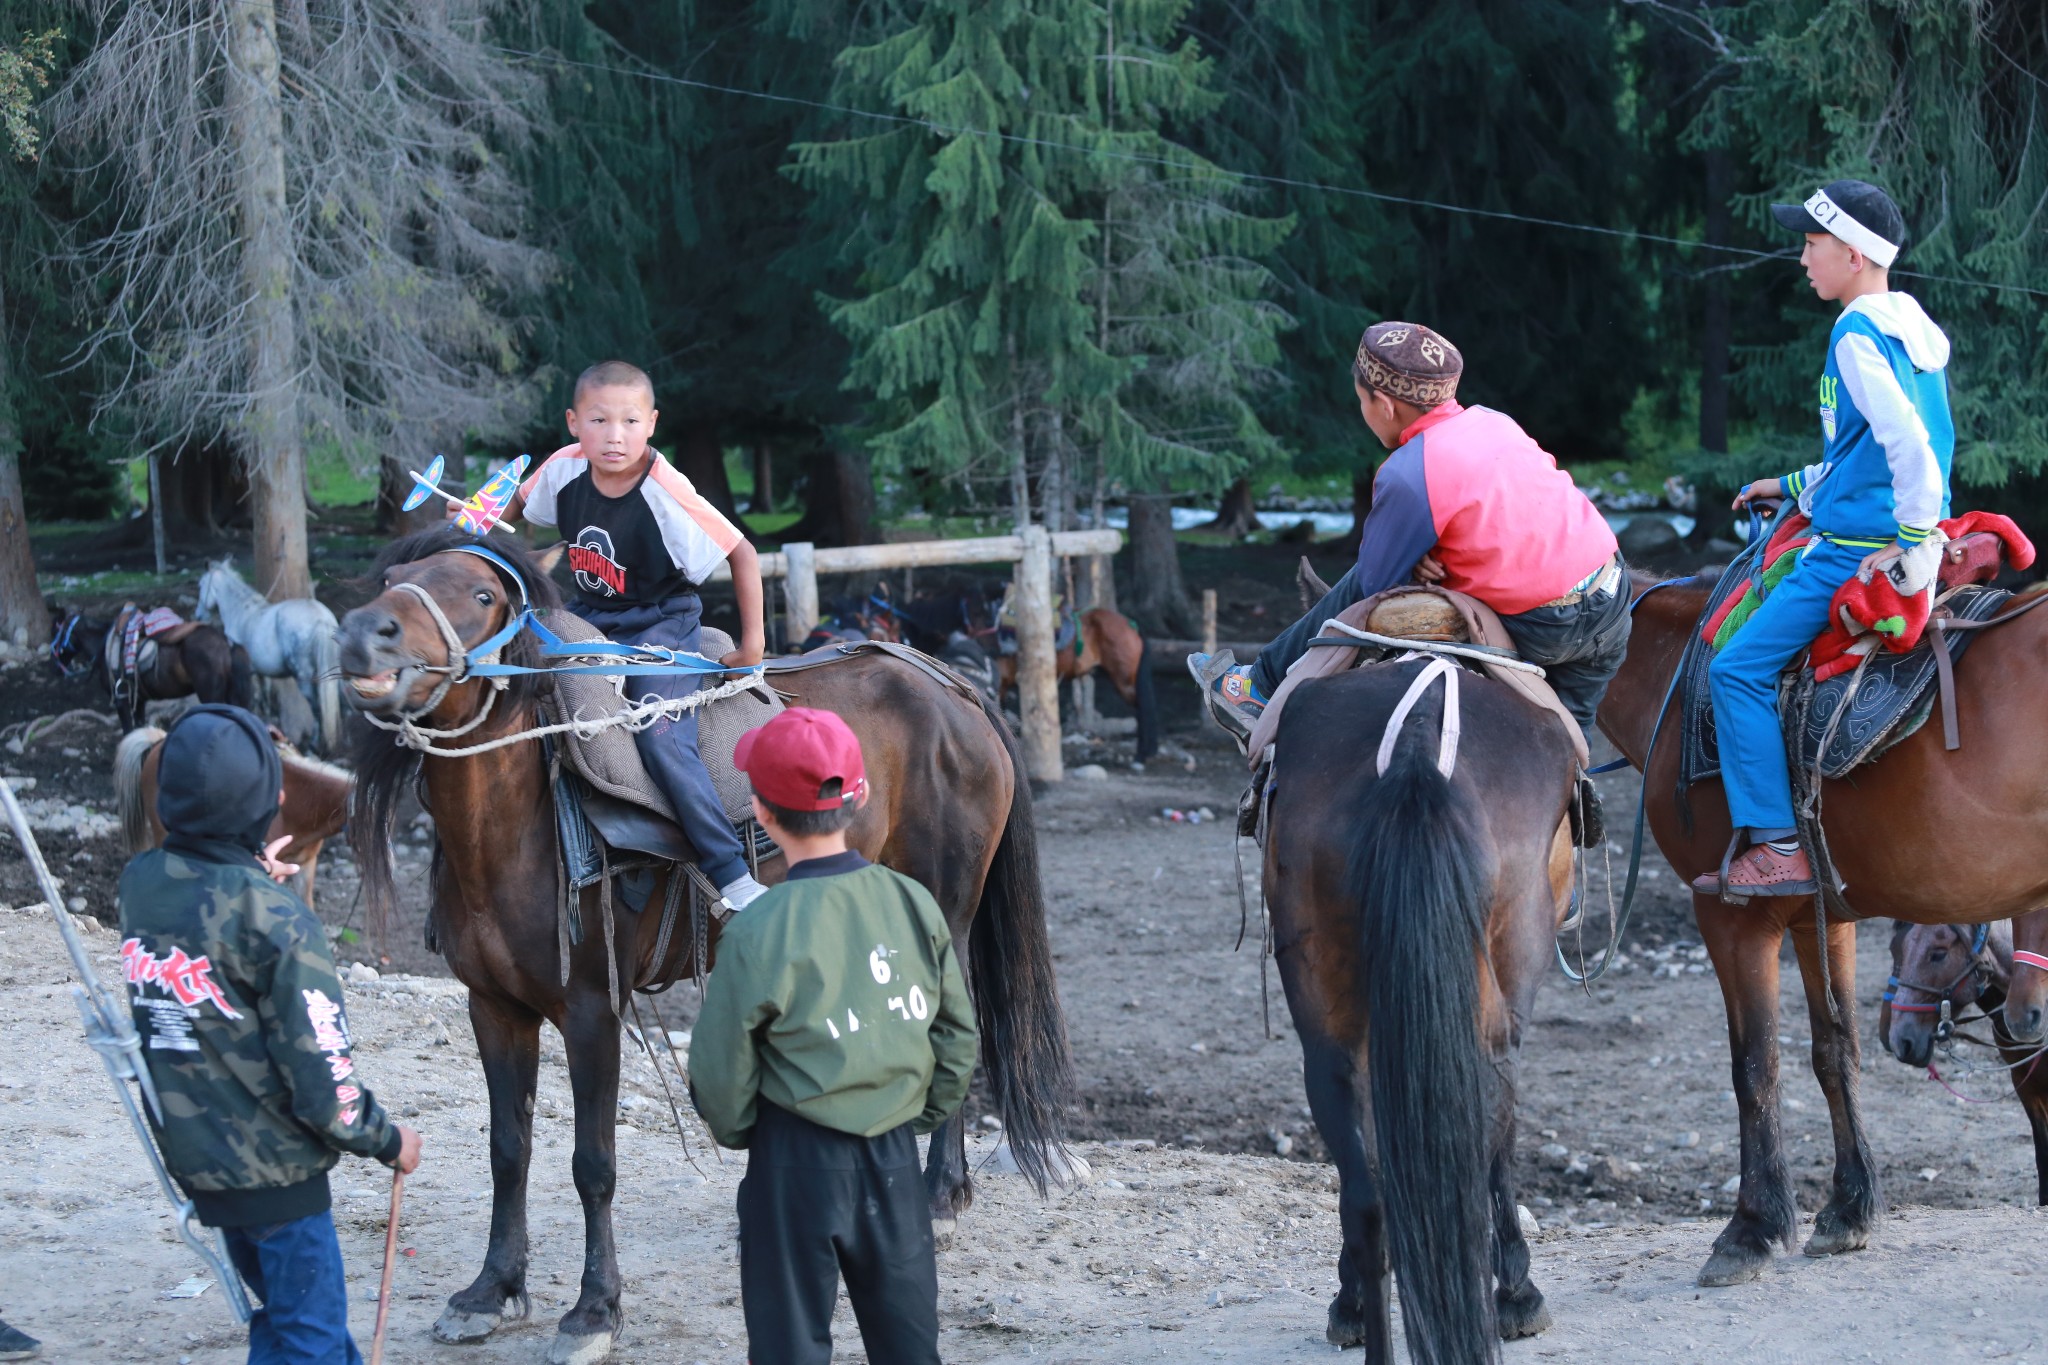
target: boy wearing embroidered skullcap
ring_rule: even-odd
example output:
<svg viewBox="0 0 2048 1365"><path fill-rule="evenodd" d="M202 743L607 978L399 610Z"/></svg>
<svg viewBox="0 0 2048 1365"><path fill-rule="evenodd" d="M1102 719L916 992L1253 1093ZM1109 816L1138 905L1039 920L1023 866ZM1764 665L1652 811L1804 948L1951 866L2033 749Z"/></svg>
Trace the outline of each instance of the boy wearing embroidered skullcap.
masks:
<svg viewBox="0 0 2048 1365"><path fill-rule="evenodd" d="M1823 443L1820 460L1792 473L1747 484L1733 500L1738 511L1759 499L1790 497L1811 520L1815 542L1715 658L1709 673L1723 781L1735 830L1750 841L1747 851L1731 859L1725 886L1719 872L1695 880L1695 890L1737 897L1816 894L1814 872L1797 839L1785 743L1776 704L1779 675L1828 627L1832 597L1848 580L1885 572L1903 597L1933 590L1945 540L1937 526L1948 514L1954 433L1945 371L1950 341L1909 294L1891 290L1888 272L1906 236L1903 215L1885 191L1861 181L1839 179L1799 204L1774 204L1775 221L1805 237L1801 260L1816 295L1843 307L1831 333L1817 396Z"/></svg>
<svg viewBox="0 0 2048 1365"><path fill-rule="evenodd" d="M937 1363L936 1265L929 1209L914 1136L933 1131L964 1102L977 1053L976 1024L943 914L924 886L853 851L847 834L868 794L859 741L837 714L792 707L738 741L734 763L752 782L755 817L784 852L788 875L724 927L690 1047L691 1097L718 1143L751 1150L738 1198L742 1299L752 1365L807 1365L832 1359L830 1324L841 1273L870 1361Z"/></svg>
<svg viewBox="0 0 2048 1365"><path fill-rule="evenodd" d="M1433 329L1410 322L1381 322L1365 330L1351 374L1365 424L1390 453L1376 475L1372 505L1362 528L1358 560L1309 613L1283 632L1246 667L1225 656L1192 655L1189 662L1221 724L1246 736L1265 703L1326 622L1348 606L1415 579L1468 594L1495 609L1524 659L1540 664L1568 711L1589 731L1601 698L1625 653L1630 621L1615 537L1603 517L1550 455L1505 414L1456 401L1463 360L1456 347Z"/></svg>

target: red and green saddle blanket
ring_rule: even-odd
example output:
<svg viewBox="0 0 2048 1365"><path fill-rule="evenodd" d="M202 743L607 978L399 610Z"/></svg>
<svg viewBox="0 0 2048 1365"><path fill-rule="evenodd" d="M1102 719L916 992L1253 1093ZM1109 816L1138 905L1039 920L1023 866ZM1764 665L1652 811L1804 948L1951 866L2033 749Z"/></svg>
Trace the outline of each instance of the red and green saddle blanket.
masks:
<svg viewBox="0 0 2048 1365"><path fill-rule="evenodd" d="M1720 650L1760 606L1774 588L1790 573L1814 538L1809 517L1794 513L1785 517L1770 539L1763 553L1758 571L1736 587L1708 617L1701 627L1701 639L1714 651Z"/></svg>

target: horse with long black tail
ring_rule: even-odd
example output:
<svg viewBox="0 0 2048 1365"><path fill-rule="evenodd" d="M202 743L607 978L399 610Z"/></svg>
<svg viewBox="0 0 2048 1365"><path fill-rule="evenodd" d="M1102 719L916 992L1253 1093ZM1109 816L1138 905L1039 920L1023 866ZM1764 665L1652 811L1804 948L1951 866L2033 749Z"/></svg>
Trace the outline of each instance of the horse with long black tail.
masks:
<svg viewBox="0 0 2048 1365"><path fill-rule="evenodd" d="M1465 1365L1498 1357L1498 1340L1541 1332L1550 1319L1530 1274L1512 1180L1517 1056L1536 990L1546 972L1572 877L1569 820L1577 753L1561 721L1503 683L1433 662L1383 662L1299 685L1278 721L1264 870L1280 971L1302 1047L1309 1107L1341 1178L1340 1290L1329 1311L1327 1335L1335 1345L1365 1345L1367 1362L1392 1361L1389 1271L1399 1279L1409 1357L1423 1365Z"/></svg>
<svg viewBox="0 0 2048 1365"><path fill-rule="evenodd" d="M1948 749L1942 723L1929 723L1850 776L1821 783L1821 821L1852 920L1831 909L1823 944L1813 896L1755 898L1738 905L1695 892L1694 913L1723 991L1740 1128L1741 1182L1736 1207L1698 1278L1704 1286L1731 1285L1760 1277L1778 1246L1792 1249L1799 1212L1779 1121L1780 946L1789 930L1797 956L1811 1029L1813 1069L1831 1110L1835 1163L1828 1199L1816 1214L1806 1255L1829 1255L1863 1248L1878 1225L1884 1202L1856 1091L1861 1049L1856 1024L1854 919L1884 917L1918 924L1979 923L2023 915L2048 901L2048 690L2048 610L2037 610L2039 585L2003 602L1954 669L1954 704L1960 748ZM1716 585L1710 577L1660 583L1637 579L1631 647L1598 712L1599 727L1643 777L1648 828L1683 881L1715 871L1729 844L1731 824L1718 776L1680 789L1682 707L1673 704L1675 682Z"/></svg>
<svg viewBox="0 0 2048 1365"><path fill-rule="evenodd" d="M424 756L374 730L359 746L352 830L373 934L387 926L394 897L388 842L397 802L416 779L437 825L427 934L470 991L470 1014L490 1094L493 1215L482 1272L452 1298L435 1331L444 1340L476 1340L528 1306L526 1200L541 1022L553 1022L564 1036L575 1109L574 1179L585 1210L585 1255L579 1298L560 1322L550 1360L588 1362L604 1356L623 1321L612 1221L621 1022L609 985L614 961L623 987L668 980L687 970L695 935L677 931L657 962L656 913L674 868L650 892L647 912L603 915L596 886L581 895L582 939L562 961L555 806L540 742L524 739L461 757ZM838 711L862 740L872 793L850 833L860 852L922 881L947 913L976 1003L986 1076L1020 1166L1044 1188L1073 1080L1046 932L1028 783L1013 741L987 708L901 659L865 653L775 680L802 704ZM414 535L390 547L379 562L379 595L341 623L341 667L353 705L382 720L405 715L436 731L468 730L458 743L473 749L535 728L541 675L514 675L493 695L493 680L469 674L469 655L511 623L526 601L541 613L560 606L539 562L503 541L485 558L461 532L442 529ZM936 1220L951 1221L972 1199L958 1115L932 1137L926 1175ZM535 666L541 658L531 633L519 633L502 646L501 663ZM456 654L423 595L463 645Z"/></svg>

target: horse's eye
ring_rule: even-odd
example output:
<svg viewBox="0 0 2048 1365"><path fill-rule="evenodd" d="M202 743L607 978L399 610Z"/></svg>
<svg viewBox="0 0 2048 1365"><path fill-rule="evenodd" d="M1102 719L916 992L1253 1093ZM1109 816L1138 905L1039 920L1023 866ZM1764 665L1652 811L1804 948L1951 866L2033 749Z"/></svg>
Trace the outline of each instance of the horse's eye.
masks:
<svg viewBox="0 0 2048 1365"><path fill-rule="evenodd" d="M1946 960L1947 953L1947 949L1941 949L1934 951L1931 955L1930 960L1935 963L1940 963Z"/></svg>
<svg viewBox="0 0 2048 1365"><path fill-rule="evenodd" d="M475 594L478 601L483 605L488 606L492 604L494 600L493 595L487 590L478 590Z"/></svg>

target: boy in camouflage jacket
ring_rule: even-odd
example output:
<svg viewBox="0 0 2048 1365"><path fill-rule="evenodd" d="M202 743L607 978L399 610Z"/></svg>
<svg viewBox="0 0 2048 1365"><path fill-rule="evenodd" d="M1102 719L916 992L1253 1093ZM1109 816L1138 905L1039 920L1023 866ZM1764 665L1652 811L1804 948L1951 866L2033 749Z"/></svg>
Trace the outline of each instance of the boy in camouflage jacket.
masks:
<svg viewBox="0 0 2048 1365"><path fill-rule="evenodd" d="M119 886L123 965L136 1025L164 1114L157 1136L167 1164L207 1225L223 1229L231 1258L261 1305L250 1322L250 1365L362 1360L348 1332L346 1289L326 1175L343 1152L373 1158L410 1173L419 1164L419 1135L391 1121L355 1071L340 985L322 924L294 893L272 882L296 870L273 862L262 841L282 799L281 763L264 725L246 710L203 704L178 719L163 746L157 802L166 842L130 861Z"/></svg>

